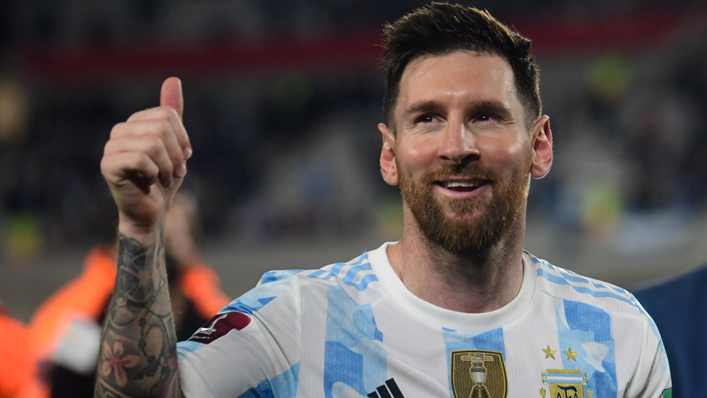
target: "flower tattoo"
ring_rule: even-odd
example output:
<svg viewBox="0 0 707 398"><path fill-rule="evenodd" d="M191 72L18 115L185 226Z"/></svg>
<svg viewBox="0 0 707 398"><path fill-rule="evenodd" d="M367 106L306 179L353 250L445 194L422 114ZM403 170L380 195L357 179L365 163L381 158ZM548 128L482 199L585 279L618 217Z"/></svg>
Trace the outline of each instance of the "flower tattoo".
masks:
<svg viewBox="0 0 707 398"><path fill-rule="evenodd" d="M138 355L124 354L124 347L120 341L115 341L112 350L106 341L103 342L103 360L100 367L100 374L106 379L114 369L115 379L118 386L122 387L126 386L128 380L125 371L125 369L131 368L138 364L140 358Z"/></svg>

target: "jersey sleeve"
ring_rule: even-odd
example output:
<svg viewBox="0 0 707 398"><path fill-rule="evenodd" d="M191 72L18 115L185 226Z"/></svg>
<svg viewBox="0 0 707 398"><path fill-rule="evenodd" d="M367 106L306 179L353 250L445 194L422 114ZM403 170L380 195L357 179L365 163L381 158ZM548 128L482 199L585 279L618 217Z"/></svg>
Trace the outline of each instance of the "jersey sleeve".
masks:
<svg viewBox="0 0 707 398"><path fill-rule="evenodd" d="M301 326L300 289L297 271L274 271L264 275L257 287L230 303L202 327L189 340L178 343L180 386L186 397L214 397L295 396L298 379Z"/></svg>
<svg viewBox="0 0 707 398"><path fill-rule="evenodd" d="M660 333L654 321L638 303L638 305L644 316L644 326L642 332L642 345L640 348L640 357L637 369L631 382L627 396L641 398L672 398L672 383L670 369L668 359ZM631 297L637 302L636 297Z"/></svg>

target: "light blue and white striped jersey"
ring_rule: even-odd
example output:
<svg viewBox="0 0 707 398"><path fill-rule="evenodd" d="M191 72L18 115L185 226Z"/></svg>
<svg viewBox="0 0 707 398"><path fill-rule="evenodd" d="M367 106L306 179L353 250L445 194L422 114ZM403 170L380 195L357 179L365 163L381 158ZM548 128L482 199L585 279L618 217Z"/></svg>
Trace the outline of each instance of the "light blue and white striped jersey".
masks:
<svg viewBox="0 0 707 398"><path fill-rule="evenodd" d="M521 397L549 398L670 397L671 381L667 358L657 328L634 297L625 290L551 265L526 252L523 256L524 278L520 292L509 304L493 312L474 314L454 312L423 301L408 290L391 267L386 252L388 243L349 262L330 265L318 270L266 272L257 287L232 302L188 340L178 345L181 390L189 397L417 398Z"/></svg>

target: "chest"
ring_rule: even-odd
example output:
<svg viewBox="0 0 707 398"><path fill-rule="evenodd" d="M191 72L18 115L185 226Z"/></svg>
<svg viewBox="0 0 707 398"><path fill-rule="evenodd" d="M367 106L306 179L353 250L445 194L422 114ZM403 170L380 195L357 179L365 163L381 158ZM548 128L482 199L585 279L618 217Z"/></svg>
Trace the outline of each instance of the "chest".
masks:
<svg viewBox="0 0 707 398"><path fill-rule="evenodd" d="M616 397L622 390L622 369L631 367L632 356L621 354L622 364L617 364L617 346L612 319L603 311L551 302L544 308L537 308L509 326L478 332L461 331L428 324L391 306L359 306L352 303L330 306L320 321L303 326L298 397L375 397L379 398L448 397L513 397L568 398Z"/></svg>

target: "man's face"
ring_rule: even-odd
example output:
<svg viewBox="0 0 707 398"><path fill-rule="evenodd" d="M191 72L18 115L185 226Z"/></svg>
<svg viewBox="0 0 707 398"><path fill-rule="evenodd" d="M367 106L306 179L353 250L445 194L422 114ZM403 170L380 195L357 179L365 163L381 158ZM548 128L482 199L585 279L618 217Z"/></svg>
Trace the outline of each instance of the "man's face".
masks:
<svg viewBox="0 0 707 398"><path fill-rule="evenodd" d="M446 55L422 57L409 63L401 79L399 96L395 111L396 132L391 146L405 205L428 240L454 253L477 253L486 251L507 233L524 209L533 159L532 136L526 127L524 110L516 94L512 70L506 61L495 55L458 51Z"/></svg>

